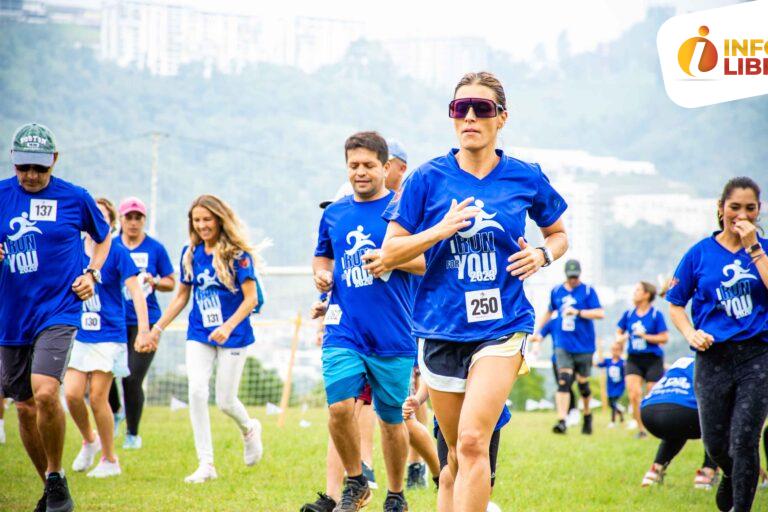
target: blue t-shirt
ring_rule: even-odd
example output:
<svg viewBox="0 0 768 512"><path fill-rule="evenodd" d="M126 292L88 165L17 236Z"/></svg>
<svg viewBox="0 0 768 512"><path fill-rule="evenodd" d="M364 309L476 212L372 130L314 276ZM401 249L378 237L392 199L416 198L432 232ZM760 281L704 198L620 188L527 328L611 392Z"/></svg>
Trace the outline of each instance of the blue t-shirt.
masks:
<svg viewBox="0 0 768 512"><path fill-rule="evenodd" d="M382 213L394 195L391 191L384 197L374 201L358 202L351 196L343 197L325 209L320 223L315 256L334 259L333 286L325 322L324 348L334 347L349 348L367 355L373 354L384 357L405 356L416 356L416 344L411 332L410 320L412 308L411 283L410 274L397 269L377 280L361 267L365 264L360 257L368 251L381 247L388 223L382 219Z"/></svg>
<svg viewBox="0 0 768 512"><path fill-rule="evenodd" d="M126 248L135 264L139 268L140 272L138 279L146 299L150 324L155 324L162 314L154 289L149 283L143 283L146 275L165 277L174 273L174 269L170 258L164 246L152 237L145 235L144 239L135 249L129 249L118 235L112 243ZM126 325L133 326L138 324L134 308L133 308L130 296L124 287L123 294L126 305Z"/></svg>
<svg viewBox="0 0 768 512"><path fill-rule="evenodd" d="M81 319L81 323L76 336L76 340L87 343L112 342L127 343L127 332L125 318L125 311L126 307L123 300L122 289L126 280L139 274L139 270L124 247L113 242L109 254L101 270L102 283L95 286L95 293L91 298L83 302ZM83 252L83 268L87 267L90 258ZM127 307L133 309L132 301Z"/></svg>
<svg viewBox="0 0 768 512"><path fill-rule="evenodd" d="M553 318L548 321L541 329L540 333L539 333L542 338L546 338L548 336L552 336L552 353L551 360L553 364L556 363L556 350L558 347L558 328L560 323L559 318Z"/></svg>
<svg viewBox="0 0 768 512"><path fill-rule="evenodd" d="M500 430L510 422L511 418L511 413L507 406L505 405L496 424L494 428L494 432ZM435 415L433 418L433 436L437 438L439 428L439 424Z"/></svg>
<svg viewBox="0 0 768 512"><path fill-rule="evenodd" d="M527 216L543 227L552 226L568 206L536 164L530 164L508 156L498 149L499 163L485 178L479 179L461 169L455 157L457 149L453 149L446 155L427 162L414 171L401 188L401 194L385 216L413 234L429 229L439 223L448 211L454 199L460 202L474 196L474 207L481 210L469 227L436 244L425 253L426 271L415 297L413 319L414 334L419 337L457 342L472 342L494 339L517 332L533 333L535 312L525 295L521 281L507 272L508 257L520 250L517 240L524 235Z"/></svg>
<svg viewBox="0 0 768 512"><path fill-rule="evenodd" d="M206 254L204 244L200 243L193 250L192 278L188 280L184 268L184 256L189 246L183 247L180 265L180 279L183 284L192 286L192 307L189 314L187 339L214 346L228 348L240 348L252 344L255 340L249 317L242 320L232 331L228 340L222 345L208 339L209 335L232 316L244 300L241 284L249 279L255 280L257 291L257 310L263 302L263 294L260 280L255 270L252 257L246 253L234 260L234 283L236 288L234 292L225 287L216 276L213 266L213 254Z"/></svg>
<svg viewBox="0 0 768 512"><path fill-rule="evenodd" d="M683 307L693 298L692 311L693 326L712 335L715 343L730 341L740 341L755 338L768 342L768 291L750 257L742 247L733 254L715 240L717 233L697 243L684 255L676 270L671 287L665 298L672 304ZM768 249L768 239L758 238L762 246Z"/></svg>
<svg viewBox="0 0 768 512"><path fill-rule="evenodd" d="M606 369L607 381L607 391L609 398L617 398L623 396L625 389L625 361L621 357L618 361L614 361L612 357L609 357L598 363L598 367Z"/></svg>
<svg viewBox="0 0 768 512"><path fill-rule="evenodd" d="M642 334L649 334L654 335L663 333L668 330L662 313L652 306L645 315L639 316L636 309L628 310L624 312L617 325L620 330L629 334L628 354L650 354L663 357L663 350L660 345L653 343L649 343L640 336Z"/></svg>
<svg viewBox="0 0 768 512"><path fill-rule="evenodd" d="M66 325L78 327L80 323L81 301L71 289L72 283L83 273L81 232L85 231L98 243L104 241L110 230L95 202L86 190L54 176L46 188L36 193L28 193L20 185L15 177L0 181L0 239L5 255L0 268L0 346L31 345L40 332L53 325Z"/></svg>
<svg viewBox="0 0 768 512"><path fill-rule="evenodd" d="M694 363L695 359L692 357L681 357L670 367L661 379L654 385L649 393L644 398L641 403L641 409L649 405L662 404L674 404L693 409L697 409L697 402L694 391Z"/></svg>
<svg viewBox="0 0 768 512"><path fill-rule="evenodd" d="M591 286L581 283L574 290L568 290L564 284L555 287L550 294L550 302L549 307L550 311L558 311L560 348L571 353L595 353L595 329L593 320L574 316L565 316L564 311L569 307L579 310L588 310L602 308L597 293Z"/></svg>

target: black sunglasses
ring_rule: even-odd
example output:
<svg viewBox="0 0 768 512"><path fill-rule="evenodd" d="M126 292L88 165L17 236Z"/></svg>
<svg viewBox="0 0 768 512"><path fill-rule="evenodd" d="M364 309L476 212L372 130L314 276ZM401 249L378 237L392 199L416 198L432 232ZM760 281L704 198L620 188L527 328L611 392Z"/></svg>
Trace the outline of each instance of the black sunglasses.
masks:
<svg viewBox="0 0 768 512"><path fill-rule="evenodd" d="M455 99L449 103L449 117L461 119L466 118L471 107L477 118L491 118L495 117L506 109L492 100L481 98L462 98L460 99Z"/></svg>
<svg viewBox="0 0 768 512"><path fill-rule="evenodd" d="M42 174L46 173L50 171L50 167L40 166L42 165L28 164L24 164L20 165L15 165L16 170L20 172L25 173L32 171L37 173Z"/></svg>

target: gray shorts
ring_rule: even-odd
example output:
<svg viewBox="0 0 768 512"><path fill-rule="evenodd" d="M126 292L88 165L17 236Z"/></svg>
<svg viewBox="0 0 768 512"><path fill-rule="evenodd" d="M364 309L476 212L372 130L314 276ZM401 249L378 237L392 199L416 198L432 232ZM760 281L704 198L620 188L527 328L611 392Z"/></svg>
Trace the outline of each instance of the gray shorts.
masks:
<svg viewBox="0 0 768 512"><path fill-rule="evenodd" d="M3 395L20 402L26 401L33 397L31 382L31 374L38 374L52 377L62 381L67 368L71 348L76 331L75 327L67 325L54 325L44 330L37 336L32 345L18 346L0 346L0 364L2 368L0 375L0 385Z"/></svg>
<svg viewBox="0 0 768 512"><path fill-rule="evenodd" d="M593 363L593 353L572 353L559 348L555 351L557 370L566 369L571 369L577 374L583 377L590 377Z"/></svg>

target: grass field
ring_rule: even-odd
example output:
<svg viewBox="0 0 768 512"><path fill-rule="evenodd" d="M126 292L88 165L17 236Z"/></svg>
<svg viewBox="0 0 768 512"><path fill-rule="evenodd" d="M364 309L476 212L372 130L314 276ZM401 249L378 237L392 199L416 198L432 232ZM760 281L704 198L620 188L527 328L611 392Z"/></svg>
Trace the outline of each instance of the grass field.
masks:
<svg viewBox="0 0 768 512"><path fill-rule="evenodd" d="M324 487L324 460L326 444L325 410L290 411L285 428L277 429L275 416L265 416L263 407L253 411L264 425L265 457L259 465L249 469L242 464L242 441L231 421L216 410L211 411L218 481L200 485L185 485L182 478L197 467L187 410L172 412L166 408L147 408L142 425L143 449L135 452L118 451L124 475L106 480L95 480L67 470L70 484L79 511L295 511ZM703 459L702 443L690 442L672 465L663 487L642 490L638 484L651 462L658 442L652 439L637 441L624 429L608 430L602 413L597 414L595 435L587 438L574 430L559 438L549 432L555 416L549 413L513 413L513 420L503 432L494 500L504 510L575 512L580 511L683 511L714 510L714 493L692 489L693 473ZM6 414L7 445L0 445L0 511L31 511L42 490L18 438L15 411L12 407ZM435 510L435 492L431 488L407 493L411 512ZM74 425L68 421L64 468L69 468L81 444ZM381 510L385 477L381 452L377 446L375 466L380 486L367 510ZM768 491L759 493L753 510L768 510ZM301 418L311 422L309 429L298 426Z"/></svg>

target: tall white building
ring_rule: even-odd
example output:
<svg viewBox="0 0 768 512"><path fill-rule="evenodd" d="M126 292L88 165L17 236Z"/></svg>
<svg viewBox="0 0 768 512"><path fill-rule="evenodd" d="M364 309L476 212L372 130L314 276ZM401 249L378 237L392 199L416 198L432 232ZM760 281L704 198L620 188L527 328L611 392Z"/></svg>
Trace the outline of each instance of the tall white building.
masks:
<svg viewBox="0 0 768 512"><path fill-rule="evenodd" d="M184 64L201 63L207 76L214 71L224 74L240 72L247 63L265 62L298 67L308 72L341 59L352 41L356 40L363 32L363 24L342 20L303 17L291 18L276 18L199 10L184 6L140 0L108 0L103 7L101 33L101 56L122 66L143 69L157 75L175 75Z"/></svg>

